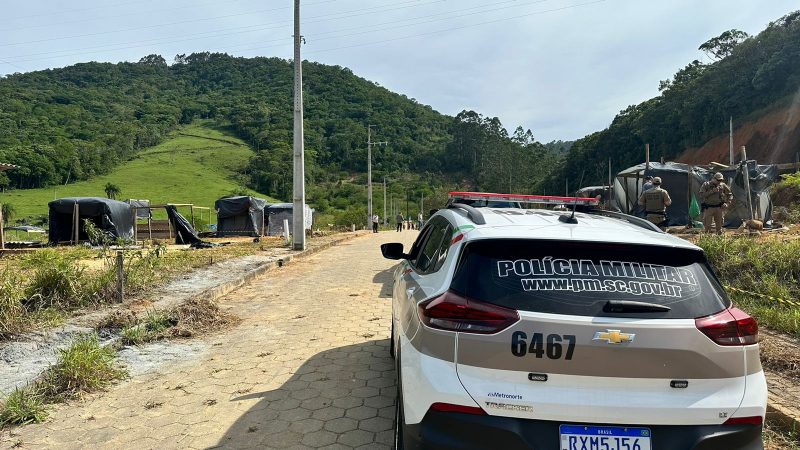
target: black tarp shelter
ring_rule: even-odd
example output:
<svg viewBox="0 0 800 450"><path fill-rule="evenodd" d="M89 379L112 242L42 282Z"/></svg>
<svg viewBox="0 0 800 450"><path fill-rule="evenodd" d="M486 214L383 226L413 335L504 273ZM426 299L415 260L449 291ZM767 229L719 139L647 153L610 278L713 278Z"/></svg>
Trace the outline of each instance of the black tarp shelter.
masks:
<svg viewBox="0 0 800 450"><path fill-rule="evenodd" d="M129 199L124 201L135 208L136 214L137 219L152 219L152 212L150 206L150 201L145 199Z"/></svg>
<svg viewBox="0 0 800 450"><path fill-rule="evenodd" d="M283 234L283 224L284 220L287 220L289 225L289 233L292 234L293 214L294 207L293 203L280 203L269 206L268 211L268 235L273 236L277 236ZM304 227L307 231L311 229L313 221L313 211L307 204L304 205L305 219Z"/></svg>
<svg viewBox="0 0 800 450"><path fill-rule="evenodd" d="M661 177L662 187L668 191L673 202L667 209L668 226L685 225L689 223L689 210L693 196L699 204L699 190L704 182L710 180L715 172L721 172L734 195L734 203L725 216L725 227L738 227L750 216L742 166L734 166L708 169L703 167L671 162L661 163L655 162L649 164L649 168L643 163L620 172L615 179L614 198L617 207L625 213L643 217L645 213L637 201L641 194L645 176ZM754 161L747 161L746 168L754 217L766 222L771 220L772 204L769 195L769 188L778 178L777 166L771 165L759 165Z"/></svg>
<svg viewBox="0 0 800 450"><path fill-rule="evenodd" d="M100 229L117 238L132 240L134 236L134 222L133 209L126 203L110 199L91 197L60 198L49 203L49 242L54 243L74 241L75 213L77 209L78 218L78 240L89 240L83 225L84 220L90 220Z"/></svg>
<svg viewBox="0 0 800 450"><path fill-rule="evenodd" d="M217 212L217 236L260 236L265 234L267 216L266 209L269 205L265 199L258 198L250 196L238 196L234 197L221 198L215 202L215 208Z"/></svg>

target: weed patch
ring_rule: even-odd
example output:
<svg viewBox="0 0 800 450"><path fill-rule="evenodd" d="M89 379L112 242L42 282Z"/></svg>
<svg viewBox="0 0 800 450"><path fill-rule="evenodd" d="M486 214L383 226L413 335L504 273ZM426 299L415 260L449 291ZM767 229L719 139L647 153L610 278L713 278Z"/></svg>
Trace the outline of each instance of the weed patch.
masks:
<svg viewBox="0 0 800 450"><path fill-rule="evenodd" d="M43 422L48 416L45 398L36 386L27 386L23 388L17 388L4 400L0 404L0 425L20 425Z"/></svg>
<svg viewBox="0 0 800 450"><path fill-rule="evenodd" d="M104 389L113 382L126 376L126 372L116 367L114 349L100 344L95 334L80 336L69 348L60 351L60 357L58 363L47 370L40 384L46 395L51 399L65 399L72 398L83 392L93 392Z"/></svg>
<svg viewBox="0 0 800 450"><path fill-rule="evenodd" d="M800 298L800 240L783 240L776 238L758 240L745 236L729 237L723 236L701 235L696 243L705 250L710 261L716 268L723 283L736 288L769 296L796 300ZM800 337L800 309L767 299L763 299L739 292L728 292L732 299L737 305L756 317L762 325Z"/></svg>

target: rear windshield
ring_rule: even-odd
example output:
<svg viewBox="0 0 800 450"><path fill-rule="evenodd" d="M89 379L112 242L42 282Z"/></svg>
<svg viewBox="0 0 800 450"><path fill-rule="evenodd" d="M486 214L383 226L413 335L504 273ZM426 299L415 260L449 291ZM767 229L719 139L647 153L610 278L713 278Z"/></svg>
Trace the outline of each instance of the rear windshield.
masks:
<svg viewBox="0 0 800 450"><path fill-rule="evenodd" d="M462 252L451 289L463 295L486 302L519 310L546 313L585 316L689 319L710 315L725 309L730 303L700 251L656 247L580 242L562 242L510 239L477 241L468 244ZM607 301L630 301L651 303L672 308L666 312L603 312Z"/></svg>

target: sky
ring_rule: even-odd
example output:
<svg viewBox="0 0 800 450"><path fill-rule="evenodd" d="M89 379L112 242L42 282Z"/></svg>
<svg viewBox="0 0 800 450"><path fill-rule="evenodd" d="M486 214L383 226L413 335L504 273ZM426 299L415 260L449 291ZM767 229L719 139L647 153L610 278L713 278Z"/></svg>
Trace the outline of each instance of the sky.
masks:
<svg viewBox="0 0 800 450"><path fill-rule="evenodd" d="M519 126L531 130L538 141L573 140L606 128L620 110L658 95L658 84L695 59L710 62L697 46L731 27L756 35L770 22L800 7L795 0L301 0L303 59L350 68L356 74L452 116L467 108L488 116L497 116L510 131ZM138 61L142 56L157 53L171 63L176 54L204 51L223 52L243 57L261 56L292 57L292 0L3 0L0 21L0 75L67 66L86 61Z"/></svg>

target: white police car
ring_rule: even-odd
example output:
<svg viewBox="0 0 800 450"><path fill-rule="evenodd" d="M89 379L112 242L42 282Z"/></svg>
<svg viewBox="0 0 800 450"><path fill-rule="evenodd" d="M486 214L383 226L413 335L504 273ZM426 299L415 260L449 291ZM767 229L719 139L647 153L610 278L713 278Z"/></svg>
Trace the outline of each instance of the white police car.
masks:
<svg viewBox="0 0 800 450"><path fill-rule="evenodd" d="M453 204L433 215L407 254L400 244L383 244L384 257L403 260L395 272L391 348L398 367L397 442L399 449L720 450L762 449L761 433L768 393L759 357L756 321L730 303L700 248L658 230L645 220L610 212L584 213L558 212L541 209L492 209ZM542 197L499 196L498 200L564 203ZM590 202L594 199L573 199L566 202Z"/></svg>

